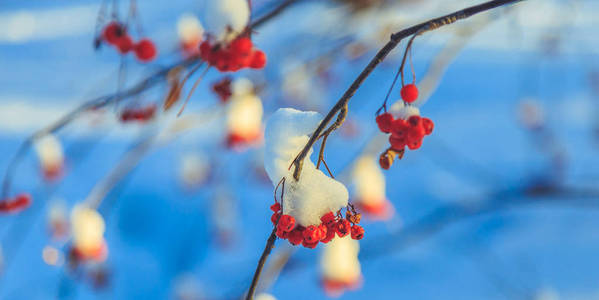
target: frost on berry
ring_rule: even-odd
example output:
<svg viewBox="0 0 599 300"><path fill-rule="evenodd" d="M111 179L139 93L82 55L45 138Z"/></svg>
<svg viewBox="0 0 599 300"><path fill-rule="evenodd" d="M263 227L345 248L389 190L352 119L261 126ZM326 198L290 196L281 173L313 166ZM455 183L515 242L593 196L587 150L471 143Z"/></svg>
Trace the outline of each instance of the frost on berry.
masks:
<svg viewBox="0 0 599 300"><path fill-rule="evenodd" d="M358 242L349 237L337 238L333 240L325 246L320 261L320 265L322 280L322 284L325 291L329 296L338 296L343 293L346 289L357 289L361 284L362 279L360 263L358 259L359 247Z"/></svg>
<svg viewBox="0 0 599 300"><path fill-rule="evenodd" d="M385 178L377 163L376 157L365 155L357 159L352 172L352 178L355 188L355 197L352 202L358 207L360 211L365 212L370 218L378 220L385 220L390 218L393 214L393 207L386 197L385 192Z"/></svg>
<svg viewBox="0 0 599 300"><path fill-rule="evenodd" d="M283 213L294 217L297 224L304 227L321 224L321 217L330 212L336 212L348 205L348 192L343 184L327 176L321 171L316 168L309 155L305 159L300 180L296 182L292 175L293 168L289 169L290 164L309 139L309 135L320 123L322 116L315 112L305 112L287 108L283 108L278 110L268 119L265 132L265 169L275 187L284 176L286 178L282 200Z"/></svg>
<svg viewBox="0 0 599 300"><path fill-rule="evenodd" d="M51 181L58 179L61 176L64 169L64 152L60 141L53 135L49 134L41 138L35 142L35 151L37 155L42 173L45 179Z"/></svg>
<svg viewBox="0 0 599 300"><path fill-rule="evenodd" d="M261 100L254 92L253 84L248 79L242 78L233 82L232 91L232 95L228 101L227 112L227 129L228 133L227 144L230 148L241 149L249 145L255 144L261 139L262 133L262 122L263 108Z"/></svg>
<svg viewBox="0 0 599 300"><path fill-rule="evenodd" d="M103 218L96 210L83 205L76 205L71 212L71 222L73 242L73 248L75 253L80 260L84 260L105 261L107 254L107 248L103 236L105 229L105 224Z"/></svg>
<svg viewBox="0 0 599 300"><path fill-rule="evenodd" d="M246 0L207 0L204 10L204 18L203 18L207 31L218 41L229 41L233 38L241 34L246 28L248 24L250 15L250 9Z"/></svg>

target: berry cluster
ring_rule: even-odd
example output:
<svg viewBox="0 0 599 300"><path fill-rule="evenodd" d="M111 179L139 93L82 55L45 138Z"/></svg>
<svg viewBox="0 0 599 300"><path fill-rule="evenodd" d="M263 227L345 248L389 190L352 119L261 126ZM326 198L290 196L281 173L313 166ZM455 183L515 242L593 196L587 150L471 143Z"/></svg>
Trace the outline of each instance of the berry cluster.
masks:
<svg viewBox="0 0 599 300"><path fill-rule="evenodd" d="M212 91L217 94L221 102L225 103L226 102L227 102L232 95L232 86L231 88L232 79L229 77L224 77L224 78L216 82L212 85Z"/></svg>
<svg viewBox="0 0 599 300"><path fill-rule="evenodd" d="M21 211L25 209L30 205L32 200L30 195L25 193L21 193L13 198L4 199L3 201L0 201L0 212L7 213L16 213Z"/></svg>
<svg viewBox="0 0 599 300"><path fill-rule="evenodd" d="M336 216L333 212L328 212L320 218L322 223L317 225L311 225L304 227L300 225L296 225L295 219L293 216L282 214L281 209L281 205L277 202L270 207L273 212L271 219L272 223L277 227L276 233L277 237L288 240L293 245L297 245L302 244L304 247L313 249L317 246L319 242L326 243L330 242L335 236L344 237L351 234L352 239L358 240L362 239L364 235L364 231L363 227L358 225L360 221L360 213L353 213L348 210L346 213L346 218L342 218L339 211Z"/></svg>
<svg viewBox="0 0 599 300"><path fill-rule="evenodd" d="M266 56L263 51L255 49L250 38L246 37L238 37L230 43L228 45L218 44L213 45L207 40L201 43L200 48L200 57L209 64L216 67L219 71L224 72L230 71L234 72L244 68L263 69L266 63Z"/></svg>
<svg viewBox="0 0 599 300"><path fill-rule="evenodd" d="M150 62L157 56L157 50L154 44L150 39L144 38L135 43L131 37L127 32L126 27L119 23L120 22L113 21L105 27L102 33L102 37L105 42L115 47L121 54L125 54L131 51L133 51L137 59L142 62Z"/></svg>
<svg viewBox="0 0 599 300"><path fill-rule="evenodd" d="M152 104L145 107L139 108L128 108L123 110L120 116L121 122L133 122L131 121L145 122L151 119L155 116L156 110L156 105Z"/></svg>
<svg viewBox="0 0 599 300"><path fill-rule="evenodd" d="M380 130L385 133L391 133L389 140L392 148L396 150L402 150L406 146L411 150L415 150L421 147L424 136L432 133L435 124L430 119L421 117L417 115L412 115L406 121L400 118L396 119L389 113L385 113L376 117L377 124Z"/></svg>

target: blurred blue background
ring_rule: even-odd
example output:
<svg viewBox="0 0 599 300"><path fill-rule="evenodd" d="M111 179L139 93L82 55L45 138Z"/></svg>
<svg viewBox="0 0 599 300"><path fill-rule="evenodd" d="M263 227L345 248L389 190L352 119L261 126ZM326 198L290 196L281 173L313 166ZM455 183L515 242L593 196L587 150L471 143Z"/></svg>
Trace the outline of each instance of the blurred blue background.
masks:
<svg viewBox="0 0 599 300"><path fill-rule="evenodd" d="M599 168L598 139L599 88L590 75L599 71L598 48L599 3L595 1L527 0L510 10L500 9L427 34L416 39L412 53L417 79L424 77L430 63L460 31L481 27L464 45L421 112L436 122L435 131L418 151L410 151L386 173L388 197L398 213L390 222L365 222L366 236L361 242L363 287L343 294L344 299L599 299L599 238L597 217ZM260 146L239 152L224 148L222 121L215 120L152 151L107 197L99 209L107 223L108 260L101 268L108 273L108 286L97 290L85 277L68 271L66 266L50 266L41 257L46 245L64 249L64 243L53 242L48 235L46 212L51 202L62 198L70 207L86 198L93 186L108 173L134 141L168 121L147 126L119 125L113 108L107 108L96 125L88 115L57 133L66 151L67 171L63 180L50 185L40 179L36 158L31 151L15 173L14 190L32 192L33 206L21 214L0 217L0 236L3 266L0 281L0 299L176 299L187 288L207 299L238 299L246 289L271 228L269 206L272 201L272 185L262 177ZM112 48L93 49L94 29L100 1L3 0L0 6L0 168L4 171L22 141L35 130L46 126L81 102L115 91L120 58ZM326 113L387 38L384 29L393 31L481 2L425 0L388 2L382 9L351 13L342 1L300 1L256 31L253 41L268 54L269 62L264 71L242 70L242 74L266 85L261 95L267 117L278 108L289 106ZM327 146L327 162L334 172L342 172L377 132L374 114L384 98L405 47L404 43L369 77L351 101L348 122L358 132L333 134ZM144 66L127 57L127 86L135 83L151 72L178 60L176 21L184 12L202 16L202 1L170 0L143 0L137 4L145 34L157 42L160 59ZM298 249L268 292L280 299L324 299L318 267L319 246L316 250ZM189 151L201 151L212 163L212 179L199 190L187 191L179 181L179 158ZM293 101L281 84L289 67L310 61L326 67L326 76L312 72L308 98ZM185 113L209 111L219 104L209 85L223 76L212 70L197 89ZM539 132L524 127L518 114L524 100L537 106L544 114L544 134L551 136L549 146L539 141ZM351 59L337 47L350 41L365 47L365 54ZM531 186L550 187L578 194L531 194ZM160 101L164 86L147 91L137 101ZM255 14L267 12L277 1L254 1ZM493 207L469 216L463 208ZM555 167L555 148L564 162L563 170ZM286 241L278 241L274 252L287 250ZM230 230L229 243L222 243L223 228ZM121 15L127 10L127 1L118 1ZM218 202L227 207L221 216Z"/></svg>

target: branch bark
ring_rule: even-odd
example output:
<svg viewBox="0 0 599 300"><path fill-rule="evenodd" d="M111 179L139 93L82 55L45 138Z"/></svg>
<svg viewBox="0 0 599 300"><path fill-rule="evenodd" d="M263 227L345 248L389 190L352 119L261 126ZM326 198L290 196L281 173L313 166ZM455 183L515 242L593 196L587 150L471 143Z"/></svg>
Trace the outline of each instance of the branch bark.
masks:
<svg viewBox="0 0 599 300"><path fill-rule="evenodd" d="M299 180L304 160L312 147L321 135L334 116L343 111L349 101L365 80L372 72L399 43L403 39L417 33L420 34L437 29L443 26L451 24L459 20L465 19L476 14L483 12L505 5L517 3L524 0L493 0L474 6L437 18L422 23L392 34L389 42L384 46L378 52L358 76L321 122L317 128L312 134L308 142L293 161L294 169L294 175L295 180ZM331 131L327 130L328 134Z"/></svg>

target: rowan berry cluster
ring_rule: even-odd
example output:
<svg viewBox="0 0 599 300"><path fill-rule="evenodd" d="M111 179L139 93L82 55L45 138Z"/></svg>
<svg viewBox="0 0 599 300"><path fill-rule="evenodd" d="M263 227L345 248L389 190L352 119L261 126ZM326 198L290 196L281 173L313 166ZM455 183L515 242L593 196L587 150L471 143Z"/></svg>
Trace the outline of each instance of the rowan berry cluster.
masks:
<svg viewBox="0 0 599 300"><path fill-rule="evenodd" d="M5 199L0 202L0 212L7 213L16 213L21 211L25 209L30 206L32 200L30 194L22 193L12 198Z"/></svg>
<svg viewBox="0 0 599 300"><path fill-rule="evenodd" d="M260 69L264 68L266 61L266 56L264 52L255 48L250 38L246 37L239 37L228 44L217 43L213 44L207 40L201 43L200 48L200 57L210 65L215 67L222 72L234 72L245 68Z"/></svg>
<svg viewBox="0 0 599 300"><path fill-rule="evenodd" d="M137 108L128 108L124 109L121 113L120 118L122 122L131 122L135 121L140 122L145 122L151 119L155 116L156 110L156 105L152 104L145 107Z"/></svg>
<svg viewBox="0 0 599 300"><path fill-rule="evenodd" d="M125 26L118 22L114 21L105 26L102 35L102 39L107 43L115 47L119 53L123 54L123 55L133 51L137 59L142 62L149 62L155 59L157 54L157 50L153 42L149 38L144 38L135 43L132 38L128 33Z"/></svg>
<svg viewBox="0 0 599 300"><path fill-rule="evenodd" d="M417 108L411 105L418 97L418 88L413 84L409 84L402 87L400 93L404 105L400 111L400 115L397 119L390 113L386 112L376 117L376 122L380 131L384 133L390 133L389 141L391 146L380 158L380 164L384 169L388 169L392 163L396 155L403 155L406 146L411 150L415 150L421 147L424 136L431 134L434 128L434 122L428 118L421 117Z"/></svg>
<svg viewBox="0 0 599 300"><path fill-rule="evenodd" d="M281 209L281 205L277 202L270 207L273 212L271 219L272 223L277 227L276 233L277 237L288 240L293 245L297 245L301 244L307 248L315 248L319 242L326 243L330 242L335 236L344 237L351 234L352 239L359 240L364 237L364 231L363 227L358 225L360 221L360 214L352 212L348 210L344 219L339 211L336 216L333 212L328 212L320 218L321 223L317 225L310 225L306 227L297 224L294 217L286 214L282 214Z"/></svg>

